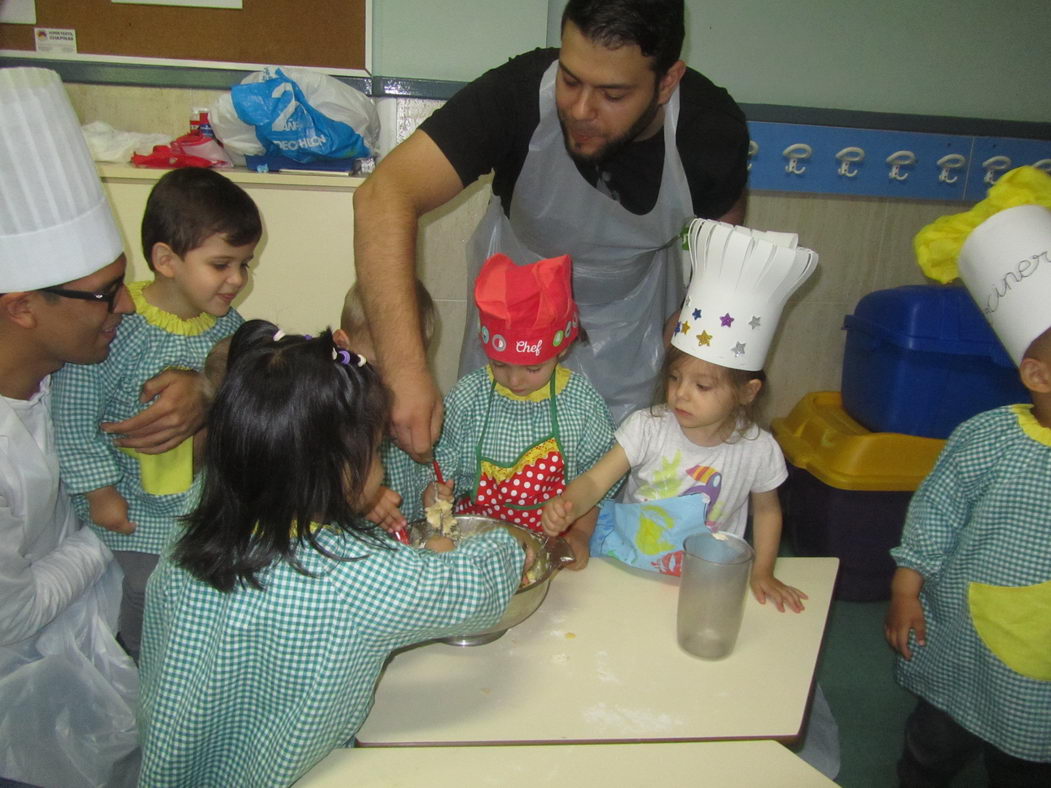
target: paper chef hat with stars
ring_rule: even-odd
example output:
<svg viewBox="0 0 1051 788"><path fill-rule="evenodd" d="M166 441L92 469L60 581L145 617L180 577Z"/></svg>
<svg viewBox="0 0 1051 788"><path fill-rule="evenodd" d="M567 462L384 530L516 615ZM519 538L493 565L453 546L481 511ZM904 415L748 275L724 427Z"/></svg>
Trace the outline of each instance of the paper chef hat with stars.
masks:
<svg viewBox="0 0 1051 788"><path fill-rule="evenodd" d="M683 308L672 338L672 344L686 353L721 366L751 371L762 369L785 303L792 293L813 273L818 261L816 252L797 246L796 234L761 231L711 220L694 219L688 229L688 248L692 266L692 276Z"/></svg>

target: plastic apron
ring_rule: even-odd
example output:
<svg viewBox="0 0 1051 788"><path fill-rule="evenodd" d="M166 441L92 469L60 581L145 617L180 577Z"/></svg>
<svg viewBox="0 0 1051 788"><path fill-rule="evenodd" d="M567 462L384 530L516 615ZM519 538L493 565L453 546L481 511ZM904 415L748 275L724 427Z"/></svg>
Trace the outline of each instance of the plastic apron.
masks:
<svg viewBox="0 0 1051 788"><path fill-rule="evenodd" d="M113 561L102 577L34 635L16 643L0 646L0 775L32 784L70 788L134 785L137 772L138 743L135 710L138 688L137 669L113 639L123 576ZM27 493L18 505L29 532L41 525L59 530L58 543L79 526L58 475L58 463L50 433L41 446L7 404L0 398L0 444L18 462L16 477L6 481Z"/></svg>
<svg viewBox="0 0 1051 788"><path fill-rule="evenodd" d="M489 427L489 420L496 384L494 379L490 390L485 422L475 449L476 461L476 480L470 501L457 507L457 513L480 515L520 524L540 533L542 506L547 500L562 493L565 488L564 457L560 443L554 373L549 383L549 403L552 432L521 453L512 466L503 466L483 456L481 447Z"/></svg>
<svg viewBox="0 0 1051 788"><path fill-rule="evenodd" d="M585 374L609 405L615 424L632 411L651 403L663 355L663 327L665 319L680 309L683 295L679 233L692 214L692 203L686 176L674 141L679 109L678 88L666 106L663 128L665 154L659 196L651 212L637 216L589 184L579 172L567 152L555 104L556 61L544 74L539 89L540 121L530 141L528 153L515 186L509 219L505 217L500 199L493 198L468 247L470 289L486 258L500 251L521 264L567 253L573 257L573 288L588 341L576 343L564 365ZM478 313L469 294L467 323L460 363L460 376L485 364L485 359L477 337Z"/></svg>

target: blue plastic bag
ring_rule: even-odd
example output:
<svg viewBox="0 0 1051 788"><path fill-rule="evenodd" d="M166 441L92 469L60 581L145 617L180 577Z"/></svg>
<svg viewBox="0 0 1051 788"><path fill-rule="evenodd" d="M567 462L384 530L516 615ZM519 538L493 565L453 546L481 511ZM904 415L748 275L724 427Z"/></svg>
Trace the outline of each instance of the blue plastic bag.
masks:
<svg viewBox="0 0 1051 788"><path fill-rule="evenodd" d="M696 494L642 503L622 503L608 502L603 504L589 545L592 556L609 556L634 567L676 576L680 575L683 553L683 543L686 537L707 528L708 499L707 495Z"/></svg>
<svg viewBox="0 0 1051 788"><path fill-rule="evenodd" d="M349 125L328 116L312 106L298 83L287 76L282 69L276 68L271 78L261 81L236 85L231 90L233 105L239 119L255 128L256 136L268 154L276 154L301 162L309 162L321 159L340 159L364 157L373 155L361 134Z"/></svg>

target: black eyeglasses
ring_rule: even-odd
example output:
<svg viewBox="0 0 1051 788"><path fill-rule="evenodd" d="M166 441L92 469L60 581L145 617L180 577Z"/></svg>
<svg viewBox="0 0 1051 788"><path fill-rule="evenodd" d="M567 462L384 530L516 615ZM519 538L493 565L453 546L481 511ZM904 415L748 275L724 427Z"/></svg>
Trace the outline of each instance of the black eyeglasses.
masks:
<svg viewBox="0 0 1051 788"><path fill-rule="evenodd" d="M66 298L96 302L105 304L109 312L113 312L116 299L124 286L124 279L118 279L101 291L93 292L67 289L56 287L39 288L40 292L45 292Z"/></svg>

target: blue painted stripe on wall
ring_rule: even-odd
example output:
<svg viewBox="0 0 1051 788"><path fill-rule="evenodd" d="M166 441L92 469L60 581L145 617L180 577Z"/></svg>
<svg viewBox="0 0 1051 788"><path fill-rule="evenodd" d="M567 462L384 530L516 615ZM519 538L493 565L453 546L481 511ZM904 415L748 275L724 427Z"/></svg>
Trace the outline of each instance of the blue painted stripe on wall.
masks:
<svg viewBox="0 0 1051 788"><path fill-rule="evenodd" d="M1051 141L985 137L749 121L748 126L754 144L750 158L750 185L752 189L828 194L916 199L972 201L982 200L990 183L1004 171L1027 163L1051 171Z"/></svg>

